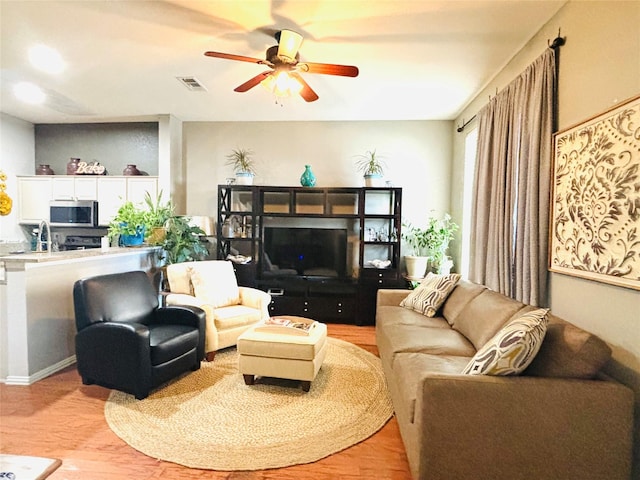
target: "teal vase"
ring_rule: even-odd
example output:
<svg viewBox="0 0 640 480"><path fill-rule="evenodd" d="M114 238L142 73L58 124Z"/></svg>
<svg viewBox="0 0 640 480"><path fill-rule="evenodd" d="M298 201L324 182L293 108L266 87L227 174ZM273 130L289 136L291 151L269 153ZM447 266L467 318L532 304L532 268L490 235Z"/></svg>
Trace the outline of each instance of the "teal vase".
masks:
<svg viewBox="0 0 640 480"><path fill-rule="evenodd" d="M314 187L316 183L316 178L314 174L311 169L311 165L305 165L305 170L302 175L300 179L300 182L303 187Z"/></svg>

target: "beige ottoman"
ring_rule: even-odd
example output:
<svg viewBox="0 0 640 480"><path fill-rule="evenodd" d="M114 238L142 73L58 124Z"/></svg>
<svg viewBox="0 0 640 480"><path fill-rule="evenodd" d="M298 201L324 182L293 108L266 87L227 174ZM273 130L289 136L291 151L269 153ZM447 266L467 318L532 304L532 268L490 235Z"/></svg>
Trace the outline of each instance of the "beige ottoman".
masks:
<svg viewBox="0 0 640 480"><path fill-rule="evenodd" d="M239 355L239 372L244 375L244 380L247 385L252 385L256 376L272 377L295 380L300 380L302 387L305 392L309 391L311 383L315 378L325 358L327 347L326 335L327 329L324 323L315 322L314 327L310 330L309 334L281 333L276 329L263 328L259 325L242 333L238 339L237 348ZM278 317L296 320L311 321L300 317Z"/></svg>

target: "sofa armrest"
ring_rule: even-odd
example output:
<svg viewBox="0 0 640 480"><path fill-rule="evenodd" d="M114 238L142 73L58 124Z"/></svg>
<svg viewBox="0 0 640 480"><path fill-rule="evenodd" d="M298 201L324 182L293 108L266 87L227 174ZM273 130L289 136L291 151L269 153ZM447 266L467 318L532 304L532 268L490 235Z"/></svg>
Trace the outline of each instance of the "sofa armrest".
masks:
<svg viewBox="0 0 640 480"><path fill-rule="evenodd" d="M398 306L402 300L406 298L412 291L405 289L381 289L377 291L377 296L376 303L377 307L384 306Z"/></svg>
<svg viewBox="0 0 640 480"><path fill-rule="evenodd" d="M214 320L214 307L211 305L204 302L200 299L191 295L185 294L167 293L165 300L167 307L172 306L186 306L197 307L205 311L206 325L205 331L207 335L211 335L217 331Z"/></svg>
<svg viewBox="0 0 640 480"><path fill-rule="evenodd" d="M269 312L268 308L271 301L271 296L267 293L261 290L249 287L245 287L239 286L240 294L240 304L261 310L261 319L264 320L269 317Z"/></svg>
<svg viewBox="0 0 640 480"><path fill-rule="evenodd" d="M424 377L416 403L414 426L420 429L420 457L419 478L461 478L626 479L630 477L633 413L633 391L616 382L551 378L478 376L464 375L431 375Z"/></svg>

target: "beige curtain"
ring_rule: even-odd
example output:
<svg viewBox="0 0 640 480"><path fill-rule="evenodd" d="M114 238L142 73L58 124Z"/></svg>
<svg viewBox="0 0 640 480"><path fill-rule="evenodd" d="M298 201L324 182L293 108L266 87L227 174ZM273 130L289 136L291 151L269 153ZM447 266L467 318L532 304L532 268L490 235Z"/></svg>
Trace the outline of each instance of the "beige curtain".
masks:
<svg viewBox="0 0 640 480"><path fill-rule="evenodd" d="M506 88L495 96L478 114L479 125L471 228L470 279L525 303L539 305L546 304L548 226L555 78L555 52L550 48Z"/></svg>

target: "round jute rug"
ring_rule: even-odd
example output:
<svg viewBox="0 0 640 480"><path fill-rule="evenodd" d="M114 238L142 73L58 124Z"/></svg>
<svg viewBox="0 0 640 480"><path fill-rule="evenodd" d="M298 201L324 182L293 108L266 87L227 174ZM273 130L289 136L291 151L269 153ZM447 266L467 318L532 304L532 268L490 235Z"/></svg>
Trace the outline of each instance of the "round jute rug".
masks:
<svg viewBox="0 0 640 480"><path fill-rule="evenodd" d="M214 362L203 362L201 370L190 373L156 390L146 399L138 401L131 395L113 390L105 406L105 417L110 428L129 445L149 456L194 468L218 470L260 470L313 462L360 442L378 431L392 416L393 411L380 361L376 356L352 344L338 339L328 338L328 351L324 362L308 393L304 393L296 381L258 377L254 386L246 386L237 366L237 353L235 348L218 352Z"/></svg>

